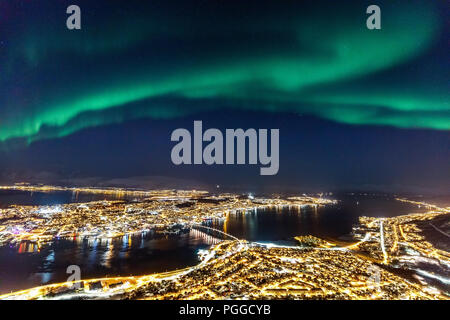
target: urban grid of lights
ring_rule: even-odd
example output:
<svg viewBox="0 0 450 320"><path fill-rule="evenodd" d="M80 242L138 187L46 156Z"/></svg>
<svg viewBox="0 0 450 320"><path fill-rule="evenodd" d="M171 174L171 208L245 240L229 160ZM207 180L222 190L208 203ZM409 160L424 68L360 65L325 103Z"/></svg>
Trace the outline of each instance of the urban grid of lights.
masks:
<svg viewBox="0 0 450 320"><path fill-rule="evenodd" d="M2 186L0 189L9 189L39 192L69 191L81 193L89 193L112 194L118 197L137 198L133 200L108 200L83 203L74 203L52 206L22 206L14 205L5 209L0 209L0 244L13 243L30 243L35 245L28 246L30 250L39 250L42 245L55 239L64 238L86 238L107 239L136 234L152 230L167 233L176 233L183 229L200 224L206 220L217 219L225 219L227 214L265 208L300 208L306 206L317 206L333 203L333 200L304 196L283 198L279 197L269 198L260 198L231 194L212 195L205 191L156 190L150 191L138 191L118 189L69 188L48 186L41 186L17 185L15 186Z"/></svg>
<svg viewBox="0 0 450 320"><path fill-rule="evenodd" d="M237 239L221 241L210 249L200 253L202 261L196 266L170 272L142 276L93 279L48 285L3 295L0 299L59 299L82 298L169 299L401 299L450 299L448 271L450 267L450 253L444 248L435 247L429 239L435 232L448 237L445 227L448 223L450 209L404 199L396 199L425 207L428 212L388 218L361 217L359 223L352 231L356 242L343 244L310 236L296 237L298 245L288 246L250 242ZM154 191L135 201L104 201L80 204L69 204L56 207L38 207L16 206L1 211L2 224L0 234L3 242L32 241L40 245L57 237L113 237L153 228L167 232L180 225L187 228L200 226L205 219L224 219L229 214L248 211L258 207L293 207L326 205L334 202L321 197L265 198L249 197L230 194L212 195L205 192L164 190ZM19 186L28 190L35 187ZM425 279L434 279L433 284ZM92 189L82 189L87 192Z"/></svg>

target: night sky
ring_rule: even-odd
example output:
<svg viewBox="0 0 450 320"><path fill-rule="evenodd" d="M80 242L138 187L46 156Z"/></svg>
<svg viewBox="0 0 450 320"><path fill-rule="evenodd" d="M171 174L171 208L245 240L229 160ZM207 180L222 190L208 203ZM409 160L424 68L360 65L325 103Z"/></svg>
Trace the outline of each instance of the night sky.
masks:
<svg viewBox="0 0 450 320"><path fill-rule="evenodd" d="M449 24L449 6L447 1L261 1L166 1L0 1L0 183L23 181L66 184L120 185L154 187L197 187L260 192L360 190L430 193L448 193L450 183ZM192 130L194 120L202 120L204 128L280 128L280 170L276 176L259 176L259 165L174 166L170 159L170 132L180 127ZM81 7L82 30L66 30L66 7L74 3ZM371 3L381 6L382 30L368 30L366 9Z"/></svg>

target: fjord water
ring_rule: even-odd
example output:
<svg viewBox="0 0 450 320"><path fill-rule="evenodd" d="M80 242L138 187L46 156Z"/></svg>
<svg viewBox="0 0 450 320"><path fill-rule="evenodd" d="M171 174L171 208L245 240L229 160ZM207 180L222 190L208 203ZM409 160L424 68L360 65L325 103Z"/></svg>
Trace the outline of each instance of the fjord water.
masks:
<svg viewBox="0 0 450 320"><path fill-rule="evenodd" d="M344 194L333 197L338 200L337 204L318 208L310 207L303 208L299 211L295 208L290 209L250 211L244 214L235 214L230 216L225 223L225 231L237 237L253 241L285 241L299 235L313 235L319 237L333 239L346 239L360 216L383 217L388 217L423 211L423 209L413 205L396 201L393 196L385 195L361 194Z"/></svg>
<svg viewBox="0 0 450 320"><path fill-rule="evenodd" d="M78 203L95 201L106 200L111 200L118 199L118 197L112 194L102 194L86 193L66 191L42 192L34 192L15 190L0 190L0 208L6 208L11 205L31 205L35 206L42 205L55 205L69 203Z"/></svg>
<svg viewBox="0 0 450 320"><path fill-rule="evenodd" d="M138 275L168 271L195 265L199 262L197 253L199 249L205 249L219 240L198 230L176 235L157 235L150 232L145 234L134 236L126 236L114 239L61 239L39 249L33 243L23 243L17 246L0 246L0 293L4 293L49 283L63 282L67 279L66 269L70 265L80 265L83 279L98 277ZM301 209L263 210L254 210L228 215L224 221L208 221L208 226L216 228L242 239L264 242L292 242L293 237L299 235L312 235L325 238L345 240L360 215L386 217L423 211L423 208L397 201L389 195L355 194L334 195L339 202L335 205L317 208L307 207ZM36 192L32 193L15 191L7 192L1 191L0 196L0 208L13 204L32 205L53 205L72 202L82 202L114 198L110 195L74 194L70 192L42 193Z"/></svg>

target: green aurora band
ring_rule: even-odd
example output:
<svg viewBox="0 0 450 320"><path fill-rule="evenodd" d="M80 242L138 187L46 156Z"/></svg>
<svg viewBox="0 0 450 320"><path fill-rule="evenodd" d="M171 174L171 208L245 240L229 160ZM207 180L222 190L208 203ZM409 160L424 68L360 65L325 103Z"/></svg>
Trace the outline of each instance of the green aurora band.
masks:
<svg viewBox="0 0 450 320"><path fill-rule="evenodd" d="M169 118L226 107L276 112L292 112L313 115L346 124L386 125L404 128L450 129L450 109L446 74L435 61L412 69L407 65L421 58L435 45L444 26L432 1L414 1L404 5L384 5L382 9L382 30L367 30L364 4L346 7L344 11L331 7L325 12L319 4L308 11L272 10L270 15L248 14L230 24L227 10L216 17L209 17L207 11L194 20L189 14L180 16L167 9L153 14L137 8L133 20L113 12L105 12L94 28L90 28L90 18L83 19L83 30L69 32L42 18L31 21L41 26L26 32L23 26L11 38L0 60L0 83L3 87L0 99L0 142L18 138L29 142L45 138L65 136L83 128L121 122L138 118ZM400 70L393 79L379 80L386 73L395 68ZM431 72L436 80L430 82L427 78Z"/></svg>

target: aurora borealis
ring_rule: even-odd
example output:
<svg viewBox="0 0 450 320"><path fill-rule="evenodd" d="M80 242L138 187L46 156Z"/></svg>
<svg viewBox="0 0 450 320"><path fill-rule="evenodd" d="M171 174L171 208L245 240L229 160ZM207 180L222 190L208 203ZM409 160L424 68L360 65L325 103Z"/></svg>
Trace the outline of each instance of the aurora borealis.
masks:
<svg viewBox="0 0 450 320"><path fill-rule="evenodd" d="M65 27L64 5L18 2L2 4L3 33L1 58L2 82L0 140L5 141L12 138L25 138L30 141L51 136L64 136L82 128L144 117L173 117L201 109L203 99L211 101L206 108L213 110L217 107L213 100L227 101L230 108L277 111L292 111L311 114L335 121L352 124L376 124L410 128L414 127L450 130L447 74L448 70L431 59L414 67L414 73L421 76L412 78L406 65L439 44L444 25L439 5L429 1L416 1L392 5L383 3L383 29L375 32L365 29L365 3L360 1L344 4L288 2L283 7L271 2L257 6L251 1L240 4L241 13L235 12L236 3L225 4L213 1L195 5L184 3L130 3L125 6L103 6L101 1L92 4L81 2L83 30L70 32ZM389 79L375 82L373 78L396 68L405 70L397 71L395 84ZM186 101L186 111L160 98L169 96ZM107 110L127 105L122 111L110 116ZM142 102L146 107L134 108L132 103ZM28 14L37 9L41 14Z"/></svg>
<svg viewBox="0 0 450 320"><path fill-rule="evenodd" d="M88 129L108 130L110 125L127 126L134 121L148 121L149 125L201 115L212 119L225 113L251 115L255 113L276 117L311 117L330 126L398 130L408 132L435 132L447 138L450 127L448 37L448 5L443 1L377 1L382 13L382 30L367 30L366 23L368 1L239 1L19 1L0 1L0 150L9 157L16 158L35 143L55 143ZM71 4L80 5L82 14L82 30L66 30L66 7ZM153 129L148 141L160 139Z"/></svg>

